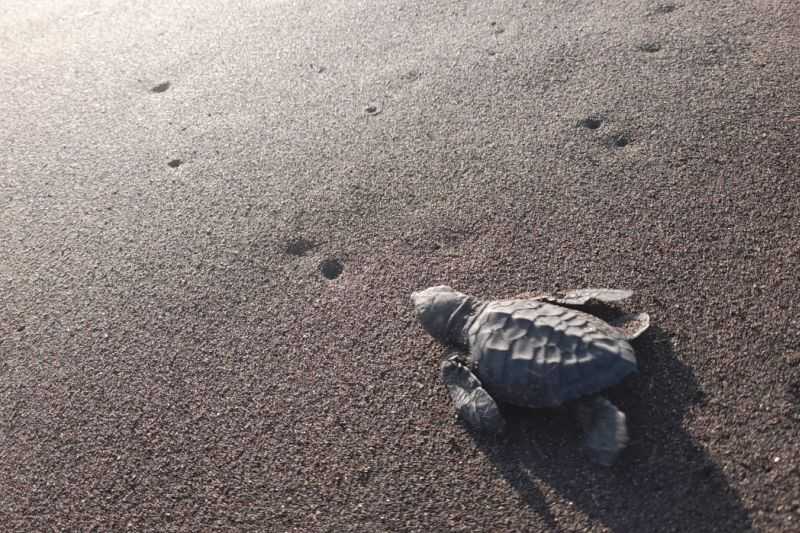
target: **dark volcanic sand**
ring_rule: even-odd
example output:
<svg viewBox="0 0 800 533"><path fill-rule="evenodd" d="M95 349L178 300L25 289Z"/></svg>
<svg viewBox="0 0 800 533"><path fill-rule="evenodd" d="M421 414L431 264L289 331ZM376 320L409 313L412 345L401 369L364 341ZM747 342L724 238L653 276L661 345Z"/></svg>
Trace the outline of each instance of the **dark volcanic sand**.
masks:
<svg viewBox="0 0 800 533"><path fill-rule="evenodd" d="M413 2L199 2L10 0L0 7L0 523L5 531L79 530L194 531L217 529L275 531L794 531L800 519L800 358L798 306L800 249L800 4L794 0L707 1ZM474 439L457 423L437 374L442 351L415 325L407 297L414 289L445 282L483 297L588 286L632 287L638 295L627 307L650 312L655 327L637 343L642 372L610 393L628 415L632 441L618 464L609 470L589 464L578 449L578 432L565 412L507 411L511 432L501 439Z"/></svg>

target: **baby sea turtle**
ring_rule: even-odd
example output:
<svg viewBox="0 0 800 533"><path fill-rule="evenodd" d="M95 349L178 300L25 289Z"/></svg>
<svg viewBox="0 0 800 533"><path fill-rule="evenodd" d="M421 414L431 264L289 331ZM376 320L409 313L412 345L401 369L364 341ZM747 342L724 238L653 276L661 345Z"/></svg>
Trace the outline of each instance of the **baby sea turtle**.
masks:
<svg viewBox="0 0 800 533"><path fill-rule="evenodd" d="M600 306L626 299L632 295L632 291L611 289L580 289L556 295L524 295L508 300L482 301L456 291L447 286L435 286L411 295L421 325L436 339L452 347L454 353L440 365L442 377L458 413L469 426L477 430L495 432L501 431L505 424L497 404L501 402L531 408L550 407L566 404L571 407L586 435L585 443L591 458L600 464L611 465L628 442L625 414L599 393L637 370L637 363L631 342L649 327L649 316L645 313L623 316L608 322L590 313Z"/></svg>

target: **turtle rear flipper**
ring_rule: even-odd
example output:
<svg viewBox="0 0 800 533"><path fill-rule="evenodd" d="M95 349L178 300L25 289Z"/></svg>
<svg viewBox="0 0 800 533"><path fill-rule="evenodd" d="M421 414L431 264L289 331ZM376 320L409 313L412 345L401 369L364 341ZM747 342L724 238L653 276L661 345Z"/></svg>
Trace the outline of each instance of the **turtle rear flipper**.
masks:
<svg viewBox="0 0 800 533"><path fill-rule="evenodd" d="M504 428L505 422L495 401L483 387L478 378L463 364L454 356L443 362L441 366L442 379L446 386L456 409L459 415L472 429L483 432L501 432Z"/></svg>
<svg viewBox="0 0 800 533"><path fill-rule="evenodd" d="M577 418L585 433L585 445L590 458L596 463L606 466L612 465L621 451L628 445L628 435L625 414L606 398L596 396L578 401L576 406Z"/></svg>
<svg viewBox="0 0 800 533"><path fill-rule="evenodd" d="M649 328L650 324L650 316L646 313L637 313L635 314L628 314L622 315L608 321L609 324L621 332L624 338L630 341L637 338Z"/></svg>

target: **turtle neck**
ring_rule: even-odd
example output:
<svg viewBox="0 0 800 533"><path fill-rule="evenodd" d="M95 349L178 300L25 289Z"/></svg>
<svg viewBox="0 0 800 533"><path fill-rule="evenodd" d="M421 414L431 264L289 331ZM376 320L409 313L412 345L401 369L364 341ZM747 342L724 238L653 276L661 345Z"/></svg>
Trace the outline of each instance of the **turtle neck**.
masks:
<svg viewBox="0 0 800 533"><path fill-rule="evenodd" d="M463 303L454 311L448 320L446 329L448 337L447 342L456 346L464 348L468 348L468 329L474 319L485 304L479 300L468 296Z"/></svg>

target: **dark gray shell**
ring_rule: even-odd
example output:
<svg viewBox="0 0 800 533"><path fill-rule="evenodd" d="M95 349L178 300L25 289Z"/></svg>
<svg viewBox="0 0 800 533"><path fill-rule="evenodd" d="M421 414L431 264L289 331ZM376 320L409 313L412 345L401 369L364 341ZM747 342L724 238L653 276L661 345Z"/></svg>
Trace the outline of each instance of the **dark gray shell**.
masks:
<svg viewBox="0 0 800 533"><path fill-rule="evenodd" d="M637 364L633 348L622 336L620 332L595 316L576 310L536 300L506 300L487 303L467 326L467 336L470 352L470 365L489 393L498 400L526 407L542 407L558 405L581 396L598 392L618 383L627 375L637 371Z"/></svg>

